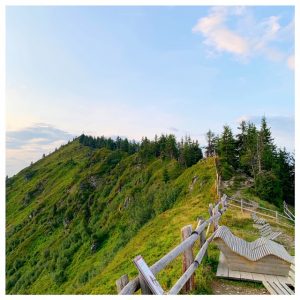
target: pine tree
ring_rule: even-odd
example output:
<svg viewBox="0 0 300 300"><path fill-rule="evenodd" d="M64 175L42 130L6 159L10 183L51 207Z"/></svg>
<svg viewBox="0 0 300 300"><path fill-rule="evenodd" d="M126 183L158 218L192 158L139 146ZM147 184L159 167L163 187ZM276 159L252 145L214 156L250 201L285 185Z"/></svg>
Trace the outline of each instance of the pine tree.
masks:
<svg viewBox="0 0 300 300"><path fill-rule="evenodd" d="M225 162L226 162L233 167L236 167L237 163L237 159L236 142L233 136L232 130L229 126L225 125L223 128L223 132L218 142L218 153L221 159Z"/></svg>
<svg viewBox="0 0 300 300"><path fill-rule="evenodd" d="M206 157L210 157L215 155L216 139L215 134L210 130L209 130L206 135L207 145L205 148L206 149L205 153Z"/></svg>
<svg viewBox="0 0 300 300"><path fill-rule="evenodd" d="M255 178L255 177L257 173L257 139L258 133L256 127L253 123L249 122L248 123L245 128L245 134L244 138L245 138L244 144L243 151L239 153L240 161L240 165L243 170L247 173Z"/></svg>
<svg viewBox="0 0 300 300"><path fill-rule="evenodd" d="M266 119L264 116L261 121L261 127L259 133L258 140L257 138L258 166L259 171L260 173L263 169L264 170L268 171L272 169L272 166L274 162L275 154L275 147L273 143L273 139L271 135L271 131L269 127L267 125Z"/></svg>

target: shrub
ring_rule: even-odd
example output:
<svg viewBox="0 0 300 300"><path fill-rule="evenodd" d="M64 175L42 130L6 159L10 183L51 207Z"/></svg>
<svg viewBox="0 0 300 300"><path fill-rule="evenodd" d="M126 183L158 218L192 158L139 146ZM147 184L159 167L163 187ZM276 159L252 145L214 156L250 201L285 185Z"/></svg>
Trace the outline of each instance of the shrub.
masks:
<svg viewBox="0 0 300 300"><path fill-rule="evenodd" d="M277 205L280 204L280 200L282 196L281 188L279 179L278 179L272 171L267 171L269 172L262 172L256 176L255 183L255 190L257 195L262 199L268 201Z"/></svg>
<svg viewBox="0 0 300 300"><path fill-rule="evenodd" d="M221 165L220 170L222 177L223 180L227 180L231 179L234 173L234 168L226 162L222 162Z"/></svg>

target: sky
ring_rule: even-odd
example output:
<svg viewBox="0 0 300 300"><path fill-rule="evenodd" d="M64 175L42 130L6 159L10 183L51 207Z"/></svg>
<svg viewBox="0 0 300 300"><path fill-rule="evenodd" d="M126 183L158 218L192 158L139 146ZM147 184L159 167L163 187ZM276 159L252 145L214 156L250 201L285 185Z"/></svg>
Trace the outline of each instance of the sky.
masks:
<svg viewBox="0 0 300 300"><path fill-rule="evenodd" d="M223 125L229 124L236 134L239 122L244 119L259 125L262 115L266 116L277 145L294 152L294 87L294 7L283 6L210 7L206 6L188 7L100 7L54 7L23 7L13 6L6 8L6 174L11 176L30 164L74 137L83 133L98 136L120 136L138 140L145 136L153 138L155 134L172 133L179 138L187 134L205 145L205 133L210 129L217 133L221 133Z"/></svg>

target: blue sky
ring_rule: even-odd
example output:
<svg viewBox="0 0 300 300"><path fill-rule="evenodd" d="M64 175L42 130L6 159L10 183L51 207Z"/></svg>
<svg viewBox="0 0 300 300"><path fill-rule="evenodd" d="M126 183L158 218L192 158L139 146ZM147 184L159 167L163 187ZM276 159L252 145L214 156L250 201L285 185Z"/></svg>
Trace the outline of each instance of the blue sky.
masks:
<svg viewBox="0 0 300 300"><path fill-rule="evenodd" d="M204 134L210 129L220 133L224 124L228 124L235 129L241 119L251 120L257 123L262 115L266 115L278 144L294 151L294 11L292 7L203 7L8 7L6 17L6 56L7 174L11 175L75 135L85 134L113 136L119 135L139 139L143 136L153 137L157 133L173 133L179 137L189 134L204 144Z"/></svg>

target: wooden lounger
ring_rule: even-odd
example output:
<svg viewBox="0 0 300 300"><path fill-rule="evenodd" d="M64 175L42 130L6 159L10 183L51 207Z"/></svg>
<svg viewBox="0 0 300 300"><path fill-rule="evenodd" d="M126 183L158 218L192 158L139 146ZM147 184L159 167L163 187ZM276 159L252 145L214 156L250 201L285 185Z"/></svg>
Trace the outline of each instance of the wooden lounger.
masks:
<svg viewBox="0 0 300 300"><path fill-rule="evenodd" d="M257 216L254 212L252 215L252 218L256 224L262 225L266 223L266 220L262 218L257 217Z"/></svg>
<svg viewBox="0 0 300 300"><path fill-rule="evenodd" d="M232 234L228 227L222 226L217 229L214 239L215 242L224 255L227 264L229 269L244 272L250 272L264 274L287 276L290 270L291 263L293 262L293 258L288 253L283 246L266 238L262 237L253 242L248 242Z"/></svg>
<svg viewBox="0 0 300 300"><path fill-rule="evenodd" d="M267 223L264 225L259 229L260 233L261 236L266 238L270 240L274 240L283 233L281 232L273 232L273 231L269 223Z"/></svg>

